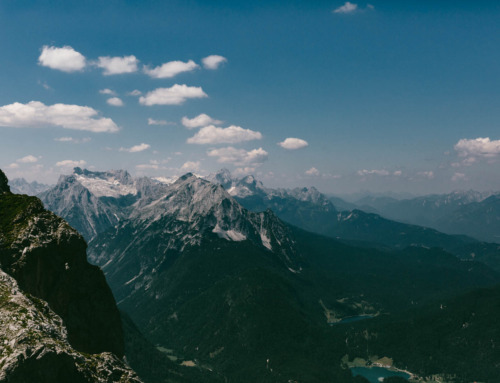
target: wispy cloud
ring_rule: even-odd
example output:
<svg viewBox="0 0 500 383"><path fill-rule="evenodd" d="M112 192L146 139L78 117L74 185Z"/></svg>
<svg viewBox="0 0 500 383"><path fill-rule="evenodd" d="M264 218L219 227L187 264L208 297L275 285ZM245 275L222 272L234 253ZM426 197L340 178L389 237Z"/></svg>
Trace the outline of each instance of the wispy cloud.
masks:
<svg viewBox="0 0 500 383"><path fill-rule="evenodd" d="M41 128L49 126L55 126L67 129L79 130L95 132L117 132L120 128L109 118L97 117L98 112L91 107L74 105L60 104L56 104L49 106L37 101L32 101L24 105L18 102L0 107L0 126L16 128Z"/></svg>
<svg viewBox="0 0 500 383"><path fill-rule="evenodd" d="M467 180L465 173L455 172L453 176L451 178L452 181L455 182Z"/></svg>
<svg viewBox="0 0 500 383"><path fill-rule="evenodd" d="M113 98L109 98L107 101L108 104L113 106L120 107L124 105L123 101L120 98L116 97L111 97Z"/></svg>
<svg viewBox="0 0 500 383"><path fill-rule="evenodd" d="M86 143L91 141L91 138L87 137L80 139L76 139L72 137L58 137L60 138L55 138L54 141L61 142L69 142L77 144L80 143Z"/></svg>
<svg viewBox="0 0 500 383"><path fill-rule="evenodd" d="M200 169L201 164L200 161L187 161L181 166L180 170L183 172L198 172Z"/></svg>
<svg viewBox="0 0 500 383"><path fill-rule="evenodd" d="M302 139L296 138L286 138L283 142L279 142L278 145L285 149L290 150L294 150L306 147L308 146L308 142Z"/></svg>
<svg viewBox="0 0 500 383"><path fill-rule="evenodd" d="M133 73L138 70L138 66L139 60L133 55L129 55L131 56L115 57L103 56L98 58L96 65L104 70L103 73L105 75L115 75L120 74Z"/></svg>
<svg viewBox="0 0 500 383"><path fill-rule="evenodd" d="M86 65L86 60L84 56L69 46L65 46L60 48L52 46L43 46L41 54L38 60L39 65L66 72L71 72L82 71Z"/></svg>
<svg viewBox="0 0 500 383"><path fill-rule="evenodd" d="M138 96L142 95L142 92L136 89L128 93L128 95L133 96Z"/></svg>
<svg viewBox="0 0 500 383"><path fill-rule="evenodd" d="M56 163L56 166L59 167L63 168L68 169L76 167L82 167L86 165L87 163L86 161L82 160L64 160Z"/></svg>
<svg viewBox="0 0 500 383"><path fill-rule="evenodd" d="M200 87L195 87L176 84L169 88L158 88L148 93L144 96L141 96L139 100L140 104L148 106L157 105L179 105L184 103L188 99L209 97Z"/></svg>
<svg viewBox="0 0 500 383"><path fill-rule="evenodd" d="M362 169L357 172L357 175L362 176L370 175L387 176L391 173L386 170L382 169L381 170L377 169L372 170Z"/></svg>
<svg viewBox="0 0 500 383"><path fill-rule="evenodd" d="M268 159L268 153L261 148L250 150L252 151L247 151L243 149L237 149L233 147L224 147L226 148L213 149L208 151L207 155L211 157L216 157L219 163L229 163L233 164L237 166L260 165Z"/></svg>
<svg viewBox="0 0 500 383"><path fill-rule="evenodd" d="M133 146L130 148L120 148L119 151L122 151L132 153L140 152L146 150L150 148L150 146L149 144L141 143L141 144Z"/></svg>
<svg viewBox="0 0 500 383"><path fill-rule="evenodd" d="M320 174L319 170L314 167L312 167L304 173L307 175L312 176L318 176Z"/></svg>
<svg viewBox="0 0 500 383"><path fill-rule="evenodd" d="M218 120L214 119L206 114L203 113L191 119L187 118L189 117L184 116L181 121L184 126L189 129L191 129L208 126L209 125L218 125L223 123L223 121Z"/></svg>
<svg viewBox="0 0 500 383"><path fill-rule="evenodd" d="M211 55L202 59L203 66L207 69L213 70L218 69L219 66L223 63L227 62L227 60L225 57L218 55Z"/></svg>
<svg viewBox="0 0 500 383"><path fill-rule="evenodd" d="M263 135L259 132L253 131L249 129L244 129L238 126L230 126L227 128L221 128L211 125L209 125L200 129L195 135L187 140L187 143L192 144L211 144L228 143L232 144L252 140L261 139Z"/></svg>
<svg viewBox="0 0 500 383"><path fill-rule="evenodd" d="M187 62L177 61L173 61L162 64L162 65L152 69L146 66L144 68L144 72L148 75L153 78L161 79L166 78L171 78L181 73L186 72L192 71L200 67L192 59Z"/></svg>
<svg viewBox="0 0 500 383"><path fill-rule="evenodd" d="M160 126L173 125L177 125L175 124L177 123L164 120L156 120L152 118L148 118L148 125L156 125Z"/></svg>
<svg viewBox="0 0 500 383"><path fill-rule="evenodd" d="M419 171L421 172L417 172L417 176L428 179L432 179L436 176L435 175L433 171Z"/></svg>
<svg viewBox="0 0 500 383"><path fill-rule="evenodd" d="M100 95L101 94L110 95L116 95L116 92L110 89L106 88L106 89L99 90Z"/></svg>
<svg viewBox="0 0 500 383"><path fill-rule="evenodd" d="M351 13L355 12L358 8L358 5L347 1L345 4L337 8L332 12L336 13L340 13L344 14Z"/></svg>
<svg viewBox="0 0 500 383"><path fill-rule="evenodd" d="M28 155L26 156L21 158L17 160L16 161L16 162L21 163L33 163L38 162L38 158L32 155Z"/></svg>
<svg viewBox="0 0 500 383"><path fill-rule="evenodd" d="M365 8L361 8L356 4L346 1L344 5L340 6L332 11L333 13L342 14L351 14L359 12L368 11L372 11L376 8L371 4L367 4Z"/></svg>

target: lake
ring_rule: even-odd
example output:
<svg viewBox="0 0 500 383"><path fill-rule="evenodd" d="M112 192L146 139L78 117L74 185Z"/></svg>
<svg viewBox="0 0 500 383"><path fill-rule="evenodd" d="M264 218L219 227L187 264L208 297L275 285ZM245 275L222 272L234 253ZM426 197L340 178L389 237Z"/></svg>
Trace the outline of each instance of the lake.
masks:
<svg viewBox="0 0 500 383"><path fill-rule="evenodd" d="M392 377L396 376L401 377L408 380L411 376L407 373L400 371L396 371L390 370L386 368L380 367L352 367L351 370L352 375L356 376L360 375L364 377L371 383L378 383L383 382L383 378Z"/></svg>

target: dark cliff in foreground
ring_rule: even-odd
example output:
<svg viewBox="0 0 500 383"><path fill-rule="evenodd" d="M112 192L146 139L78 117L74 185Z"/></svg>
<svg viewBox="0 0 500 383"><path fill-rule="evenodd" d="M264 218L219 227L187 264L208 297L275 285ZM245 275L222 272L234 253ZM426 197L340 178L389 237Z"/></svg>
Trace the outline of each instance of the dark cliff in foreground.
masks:
<svg viewBox="0 0 500 383"><path fill-rule="evenodd" d="M89 264L86 259L86 244L82 237L63 220L44 209L42 203L36 197L11 194L5 174L0 170L0 326L2 343L0 347L0 381L13 382L58 382L62 381L83 382L139 382L137 376L120 359L124 352L124 344L120 316L110 290L100 269Z"/></svg>

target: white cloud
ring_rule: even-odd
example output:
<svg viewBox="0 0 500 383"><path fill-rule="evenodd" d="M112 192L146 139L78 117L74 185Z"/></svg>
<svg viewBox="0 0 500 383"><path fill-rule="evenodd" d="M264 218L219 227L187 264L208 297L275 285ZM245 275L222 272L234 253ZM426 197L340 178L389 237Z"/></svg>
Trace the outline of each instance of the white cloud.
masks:
<svg viewBox="0 0 500 383"><path fill-rule="evenodd" d="M123 147L118 150L132 153L140 152L146 150L150 148L150 146L149 144L141 143L141 144L133 146L130 148L123 148Z"/></svg>
<svg viewBox="0 0 500 383"><path fill-rule="evenodd" d="M418 176L429 179L433 179L435 176L433 171L420 171L422 172L417 172L417 176Z"/></svg>
<svg viewBox="0 0 500 383"><path fill-rule="evenodd" d="M237 166L241 166L242 167L250 165L259 165L266 161L268 157L268 153L261 148L248 151L241 149L237 149L233 147L225 147L227 148L214 149L207 152L208 156L213 157L217 157L217 161L220 163L231 163Z"/></svg>
<svg viewBox="0 0 500 383"><path fill-rule="evenodd" d="M364 170L360 170L356 173L360 176L372 175L387 176L390 174L387 170L378 170L376 169L372 170L362 169Z"/></svg>
<svg viewBox="0 0 500 383"><path fill-rule="evenodd" d="M7 166L9 169L15 169L19 168L19 164L15 163L12 163Z"/></svg>
<svg viewBox="0 0 500 383"><path fill-rule="evenodd" d="M113 98L109 98L107 101L108 104L113 106L120 107L124 105L123 101L120 98L116 97L111 97Z"/></svg>
<svg viewBox="0 0 500 383"><path fill-rule="evenodd" d="M39 65L66 72L71 72L80 71L84 69L86 65L86 60L84 56L69 46L65 46L61 48L45 46L42 47L42 52L38 59Z"/></svg>
<svg viewBox="0 0 500 383"><path fill-rule="evenodd" d="M100 95L101 94L110 95L116 95L116 92L110 89L106 88L106 89L99 90Z"/></svg>
<svg viewBox="0 0 500 383"><path fill-rule="evenodd" d="M151 169L155 170L159 169L159 165L157 164L140 164L135 166L137 167L135 168L144 170L147 169Z"/></svg>
<svg viewBox="0 0 500 383"><path fill-rule="evenodd" d="M307 175L314 176L318 176L320 174L319 170L314 167L311 168L304 173Z"/></svg>
<svg viewBox="0 0 500 383"><path fill-rule="evenodd" d="M87 137L80 139L76 139L72 137L58 137L60 138L56 138L53 140L59 142L63 142L82 143L86 143L91 141L91 138Z"/></svg>
<svg viewBox="0 0 500 383"><path fill-rule="evenodd" d="M175 122L171 122L164 120L157 120L150 118L148 118L148 125L176 125L176 123Z"/></svg>
<svg viewBox="0 0 500 383"><path fill-rule="evenodd" d="M153 69L149 69L149 67L144 67L144 72L148 75L153 78L161 79L166 78L171 78L181 73L186 72L192 71L200 67L192 59L187 62L177 61L173 61L165 63Z"/></svg>
<svg viewBox="0 0 500 383"><path fill-rule="evenodd" d="M16 161L16 162L21 163L33 163L38 162L38 158L32 155L28 155L24 157L17 160Z"/></svg>
<svg viewBox="0 0 500 383"><path fill-rule="evenodd" d="M149 106L156 105L179 105L183 103L188 99L193 98L203 98L208 96L202 89L201 87L193 87L189 86L176 84L169 88L158 88L148 93L144 96L141 96L139 100L140 104Z"/></svg>
<svg viewBox="0 0 500 383"><path fill-rule="evenodd" d="M200 161L195 161L197 162L191 161L187 161L181 166L180 170L184 172L196 172L200 170Z"/></svg>
<svg viewBox="0 0 500 383"><path fill-rule="evenodd" d="M452 181L454 182L466 180L466 175L463 173L456 172L451 178Z"/></svg>
<svg viewBox="0 0 500 383"><path fill-rule="evenodd" d="M211 55L202 59L202 62L205 68L213 70L218 69L218 67L223 63L228 61L225 57L218 55Z"/></svg>
<svg viewBox="0 0 500 383"><path fill-rule="evenodd" d="M306 141L298 138L286 138L283 142L279 142L278 145L285 149L290 150L294 150L306 147L308 144Z"/></svg>
<svg viewBox="0 0 500 383"><path fill-rule="evenodd" d="M398 177L402 175L402 171L400 170L396 170L398 171L394 171L393 174L394 176L398 176Z"/></svg>
<svg viewBox="0 0 500 383"><path fill-rule="evenodd" d="M117 132L120 128L109 118L96 118L98 112L91 107L74 105L60 104L56 104L49 106L37 101L32 101L26 104L14 103L0 107L0 126L18 128L37 128L51 126L55 126L67 129L88 131L95 132Z"/></svg>
<svg viewBox="0 0 500 383"><path fill-rule="evenodd" d="M82 167L86 165L87 164L86 161L82 160L77 161L71 160L64 160L56 163L56 167L67 168Z"/></svg>
<svg viewBox="0 0 500 383"><path fill-rule="evenodd" d="M348 0L344 5L337 8L332 12L336 13L340 13L344 14L351 13L355 12L358 8L358 5L356 4L350 3Z"/></svg>
<svg viewBox="0 0 500 383"><path fill-rule="evenodd" d="M500 155L500 140L491 140L487 136L486 138L466 139L461 139L454 147L460 157L478 157L493 158Z"/></svg>
<svg viewBox="0 0 500 383"><path fill-rule="evenodd" d="M236 143L259 139L263 138L260 132L253 131L249 129L244 129L238 126L230 126L227 128L221 128L210 125L200 129L195 135L187 140L187 143L194 144L208 144L231 143Z"/></svg>
<svg viewBox="0 0 500 383"><path fill-rule="evenodd" d="M217 125L222 124L222 121L214 119L206 114L203 113L191 119L190 119L185 116L183 117L181 121L184 126L189 129L199 128L200 127L204 127L213 124L213 125Z"/></svg>
<svg viewBox="0 0 500 383"><path fill-rule="evenodd" d="M96 64L98 67L104 69L103 75L112 75L130 73L135 73L138 69L137 65L139 61L134 55L129 55L131 56L115 57L104 56L98 58L98 62Z"/></svg>
<svg viewBox="0 0 500 383"><path fill-rule="evenodd" d="M128 95L133 96L138 96L142 95L142 92L136 89L128 93Z"/></svg>
<svg viewBox="0 0 500 383"><path fill-rule="evenodd" d="M51 90L52 89L45 81L41 81L39 79L37 83L45 89L47 90Z"/></svg>
<svg viewBox="0 0 500 383"><path fill-rule="evenodd" d="M236 168L232 173L232 175L236 177L240 177L253 174L256 170L256 167L239 167L241 168Z"/></svg>

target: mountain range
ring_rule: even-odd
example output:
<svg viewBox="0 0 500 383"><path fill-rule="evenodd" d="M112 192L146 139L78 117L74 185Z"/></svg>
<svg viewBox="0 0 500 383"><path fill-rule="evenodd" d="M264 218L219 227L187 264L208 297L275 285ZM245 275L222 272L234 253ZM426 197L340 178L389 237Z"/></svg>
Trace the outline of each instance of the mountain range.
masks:
<svg viewBox="0 0 500 383"><path fill-rule="evenodd" d="M225 170L204 179L188 174L168 182L132 177L125 171L93 172L76 168L72 175L61 177L57 185L41 194L46 205L86 231L89 261L102 268L120 309L126 358L145 382L173 381L178 382L367 382L350 374L351 360L371 364L390 360L393 367L410 370L418 382L437 376L460 382L475 378L494 383L496 347L486 348L488 336L496 342L496 320L487 314L500 278L498 271L498 245L463 236L444 234L432 229L389 220L378 215L357 210L342 210L314 188L268 189L254 177L234 178ZM475 344L473 338L478 332L459 333L458 318L475 316L474 312L481 312L481 327L485 332ZM481 349L472 354L470 363L454 352L454 342L473 343ZM432 336L436 349L453 354L454 358L440 359L437 351L426 350L425 340ZM474 375L473 366L482 356L489 364L484 373ZM419 353L403 346L401 339L419 345ZM453 324L448 331L439 331L439 325ZM435 355L438 364L429 362L426 355Z"/></svg>
<svg viewBox="0 0 500 383"><path fill-rule="evenodd" d="M458 191L448 194L430 195L401 200L388 197L365 197L355 202L361 210L368 210L376 212L388 218L433 228L449 234L465 234L484 241L495 242L500 242L500 192L479 192L472 190L468 191Z"/></svg>

